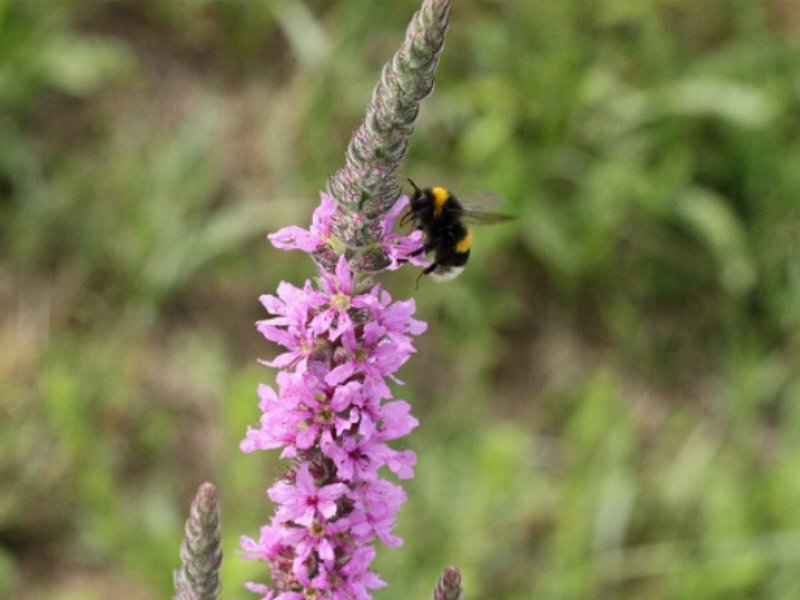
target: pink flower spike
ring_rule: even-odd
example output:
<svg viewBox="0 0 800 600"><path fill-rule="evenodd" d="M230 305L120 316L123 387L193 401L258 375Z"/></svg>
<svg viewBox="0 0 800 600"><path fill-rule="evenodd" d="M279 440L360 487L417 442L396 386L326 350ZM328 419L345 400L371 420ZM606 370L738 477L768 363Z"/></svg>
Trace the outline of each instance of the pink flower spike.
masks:
<svg viewBox="0 0 800 600"><path fill-rule="evenodd" d="M388 443L409 433L418 424L406 401L393 401L386 379L397 381L396 373L415 350L411 339L425 330L425 324L412 318L416 308L413 300L395 302L379 284L363 290L363 278L350 269L349 250L338 256L344 246L332 243L332 224L337 206L325 193L308 230L291 225L269 236L276 247L313 253L321 266L316 282L307 281L300 287L281 281L275 295L262 295L261 302L270 315L256 324L261 335L282 347L282 354L261 363L279 369L274 386L260 385L258 391L261 414L258 426L248 428L241 450L281 449L281 457L295 459L290 474L274 483L267 493L277 508L269 526L262 527L259 539L241 538L242 557L268 562L274 585L248 584L264 600L298 600L310 597L331 600L371 600L370 590L386 584L368 568L374 558L374 543L378 540L391 547L403 542L392 533L398 509L405 499L403 489L378 477L384 465L401 479L412 477L416 456L412 451L391 449ZM415 231L406 236L392 233L395 222L409 202L405 197L394 205L379 224L382 238L377 241L394 268L418 260L423 232ZM356 226L364 225L355 214Z"/></svg>

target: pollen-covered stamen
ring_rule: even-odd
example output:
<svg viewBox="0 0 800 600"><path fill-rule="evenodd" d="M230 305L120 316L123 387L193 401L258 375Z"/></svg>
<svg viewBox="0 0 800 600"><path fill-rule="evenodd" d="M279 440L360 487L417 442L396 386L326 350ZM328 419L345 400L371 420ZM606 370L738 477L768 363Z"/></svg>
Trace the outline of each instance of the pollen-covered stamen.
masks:
<svg viewBox="0 0 800 600"><path fill-rule="evenodd" d="M317 538L321 537L325 533L325 528L324 524L317 520L314 520L308 529L311 536Z"/></svg>
<svg viewBox="0 0 800 600"><path fill-rule="evenodd" d="M328 580L331 585L334 589L338 587L344 580L344 579L336 574L336 572L328 574ZM337 566L345 565L350 559L349 555L345 557L336 561Z"/></svg>
<svg viewBox="0 0 800 600"><path fill-rule="evenodd" d="M334 414L330 408L326 407L323 407L316 413L315 418L318 423L322 425L329 425L333 423L334 419Z"/></svg>
<svg viewBox="0 0 800 600"><path fill-rule="evenodd" d="M314 413L314 417L313 418L315 422L321 425L329 425L333 423L335 414L329 405L329 396L324 392L318 391L313 394L314 400L318 406Z"/></svg>
<svg viewBox="0 0 800 600"><path fill-rule="evenodd" d="M330 342L323 336L316 336L313 341L305 340L306 339L300 341L299 347L300 355L308 357L318 357L325 353L331 346Z"/></svg>
<svg viewBox="0 0 800 600"><path fill-rule="evenodd" d="M286 559L284 558L274 564L274 568L272 570L273 582L281 588L279 589L292 590L297 590L302 589L302 587L296 576L291 571L291 567L293 563L293 559Z"/></svg>
<svg viewBox="0 0 800 600"><path fill-rule="evenodd" d="M336 308L342 311L347 310L350 306L350 302L351 298L347 295L340 292L336 294L331 297L331 305Z"/></svg>

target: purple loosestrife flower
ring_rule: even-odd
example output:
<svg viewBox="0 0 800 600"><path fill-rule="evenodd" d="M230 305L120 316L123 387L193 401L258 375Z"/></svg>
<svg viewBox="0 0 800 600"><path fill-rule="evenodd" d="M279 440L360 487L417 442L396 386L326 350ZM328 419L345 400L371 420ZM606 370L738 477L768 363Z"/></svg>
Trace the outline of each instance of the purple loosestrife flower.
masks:
<svg viewBox="0 0 800 600"><path fill-rule="evenodd" d="M260 299L272 316L256 324L261 334L287 350L264 364L281 369L276 378L277 391L268 385L259 386L260 427L249 429L240 447L246 452L264 449L282 449L282 456L296 460L290 471L267 491L277 510L269 526L262 528L260 539L242 538L244 556L267 561L272 572L273 588L253 583L248 587L266 599L305 598L370 599L368 590L384 584L369 568L375 553L372 545L377 539L392 547L402 543L392 532L397 512L406 497L401 488L380 478L379 471L385 466L400 478L412 478L416 457L412 451L393 449L389 443L408 434L418 424L405 400L392 400L385 378L393 376L414 351L412 337L425 331L425 324L413 318L414 300L396 301L378 284L362 289L344 254L340 256L332 273L321 269L316 288L309 280L301 288L281 282L277 296L265 295ZM397 249L406 248L408 254L418 250L420 241L393 233L394 254L398 262L408 258ZM270 236L282 249L290 235L305 240L296 227ZM309 244L302 250L313 253L315 245ZM323 230L326 224L321 217L316 226ZM391 211L395 220L400 211Z"/></svg>
<svg viewBox="0 0 800 600"><path fill-rule="evenodd" d="M397 218L408 206L409 198L401 198L393 171L401 165L420 102L433 88L433 75L448 24L449 0L425 0L407 29L405 43L385 67L361 126L355 131L347 152L345 167L333 176L308 229L290 225L268 237L281 250L297 250L310 254L320 270L317 278L298 287L282 281L276 294L260 297L270 317L256 323L260 333L284 349L265 365L279 369L274 387L260 385L258 392L262 414L258 427L249 428L241 445L242 451L281 449L281 457L293 459L290 469L266 492L277 508L268 525L261 528L258 538L242 537L243 556L268 563L273 584L250 583L247 587L265 600L370 600L370 590L386 585L371 569L377 539L391 547L403 543L393 532L397 513L407 496L400 486L382 478L384 467L400 479L413 478L416 454L390 446L418 426L408 402L394 399L385 379L400 383L395 374L415 351L412 340L426 329L425 323L413 319L415 300L393 301L389 293L371 279L376 272L398 268L406 263L421 265L422 232L394 233Z"/></svg>
<svg viewBox="0 0 800 600"><path fill-rule="evenodd" d="M295 474L295 484L293 485L283 480L278 481L268 492L270 499L281 507L276 514L279 521L286 522L291 521L306 527L312 524L317 517L324 519L330 519L336 514L337 510L336 500L347 492L347 487L341 483L317 487L308 464L302 463Z"/></svg>

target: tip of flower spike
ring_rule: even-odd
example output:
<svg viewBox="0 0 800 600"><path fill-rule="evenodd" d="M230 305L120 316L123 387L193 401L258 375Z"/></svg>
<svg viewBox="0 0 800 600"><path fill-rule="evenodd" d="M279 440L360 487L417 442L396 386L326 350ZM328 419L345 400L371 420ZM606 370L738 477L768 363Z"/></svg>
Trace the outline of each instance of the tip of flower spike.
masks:
<svg viewBox="0 0 800 600"><path fill-rule="evenodd" d="M463 590L461 586L461 575L459 569L454 566L449 566L444 569L443 574L438 583L434 591L433 600L463 600Z"/></svg>
<svg viewBox="0 0 800 600"><path fill-rule="evenodd" d="M419 103L433 90L434 74L443 46L444 36L449 24L449 0L425 0L407 28L404 44L386 65L372 96L373 100L367 110L367 116L353 134L346 155L346 164L328 181L328 189L339 205L339 213L332 230L347 243L367 244L377 241L381 227L373 228L371 223L385 214L400 194L400 190L395 173L404 161L410 135L419 112Z"/></svg>

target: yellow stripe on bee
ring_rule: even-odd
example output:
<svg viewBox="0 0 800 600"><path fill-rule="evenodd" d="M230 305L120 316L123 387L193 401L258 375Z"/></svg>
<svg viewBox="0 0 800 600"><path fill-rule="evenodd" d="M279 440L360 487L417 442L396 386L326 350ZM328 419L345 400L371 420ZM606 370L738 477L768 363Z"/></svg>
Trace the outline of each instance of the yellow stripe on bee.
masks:
<svg viewBox="0 0 800 600"><path fill-rule="evenodd" d="M433 196L434 206L434 216L439 216L445 203L446 203L450 196L449 192L445 188L441 187L434 187L431 191Z"/></svg>
<svg viewBox="0 0 800 600"><path fill-rule="evenodd" d="M456 252L462 254L468 252L470 249L472 241L472 232L468 229L466 235L460 240L456 243L455 248Z"/></svg>

